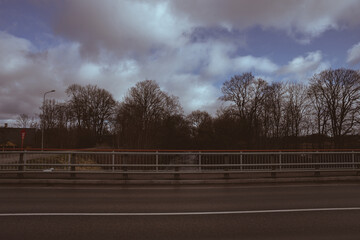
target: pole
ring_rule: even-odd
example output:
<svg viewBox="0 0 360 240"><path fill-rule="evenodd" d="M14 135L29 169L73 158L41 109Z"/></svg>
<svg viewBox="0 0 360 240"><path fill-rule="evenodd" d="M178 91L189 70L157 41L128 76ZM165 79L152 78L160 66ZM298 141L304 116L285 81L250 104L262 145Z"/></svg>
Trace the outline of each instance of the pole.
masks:
<svg viewBox="0 0 360 240"><path fill-rule="evenodd" d="M45 98L46 94L49 93L55 92L55 90L50 90L52 91L45 92L43 96L42 111L43 115L42 128L41 146L41 149L43 152L44 148L44 114Z"/></svg>

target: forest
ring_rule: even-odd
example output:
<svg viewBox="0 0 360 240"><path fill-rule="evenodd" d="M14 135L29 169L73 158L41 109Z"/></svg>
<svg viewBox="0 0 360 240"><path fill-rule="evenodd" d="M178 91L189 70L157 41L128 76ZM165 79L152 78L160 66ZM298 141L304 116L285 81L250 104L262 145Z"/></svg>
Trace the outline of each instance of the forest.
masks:
<svg viewBox="0 0 360 240"><path fill-rule="evenodd" d="M94 85L83 86L76 84L69 86L66 91L69 100L60 103L52 99L46 100L40 110L38 120L29 118L25 113L18 116L17 127L36 127L39 136L44 128L46 148L89 148L138 149L238 150L265 149L343 149L360 148L359 128L360 124L360 72L350 69L326 69L307 80L307 84L295 82L270 82L256 77L249 72L234 76L222 84L220 100L224 103L214 116L205 111L197 110L185 115L178 98L162 90L155 80L140 81L130 88L122 101L118 101L106 90ZM40 138L37 136L36 147L40 146Z"/></svg>

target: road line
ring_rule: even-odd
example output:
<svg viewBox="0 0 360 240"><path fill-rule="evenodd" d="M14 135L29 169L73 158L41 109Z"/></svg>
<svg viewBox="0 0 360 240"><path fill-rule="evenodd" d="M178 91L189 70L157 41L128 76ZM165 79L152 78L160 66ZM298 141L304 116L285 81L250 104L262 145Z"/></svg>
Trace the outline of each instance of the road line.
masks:
<svg viewBox="0 0 360 240"><path fill-rule="evenodd" d="M309 212L317 212L340 211L360 211L360 207L350 207L346 208L319 208L297 209L286 209L264 210L255 210L233 211L225 211L203 212L163 212L155 213L157 212L149 213L105 213L0 213L0 217L5 217L28 216L177 216L200 215L220 215L249 214L284 213Z"/></svg>

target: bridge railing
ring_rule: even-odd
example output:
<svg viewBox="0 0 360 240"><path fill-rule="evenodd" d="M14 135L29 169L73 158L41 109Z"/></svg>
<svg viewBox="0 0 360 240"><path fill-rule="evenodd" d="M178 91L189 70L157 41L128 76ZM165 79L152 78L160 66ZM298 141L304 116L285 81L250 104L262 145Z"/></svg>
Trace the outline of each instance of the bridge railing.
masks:
<svg viewBox="0 0 360 240"><path fill-rule="evenodd" d="M114 152L66 151L2 151L0 154L0 173L41 173L45 172L62 173L70 173L73 175L79 173L121 173L125 174L140 173L172 173L176 174L185 173L252 173L261 172L275 174L279 172L306 172L311 171L317 174L323 171L360 171L360 152L345 151L341 152L238 152Z"/></svg>

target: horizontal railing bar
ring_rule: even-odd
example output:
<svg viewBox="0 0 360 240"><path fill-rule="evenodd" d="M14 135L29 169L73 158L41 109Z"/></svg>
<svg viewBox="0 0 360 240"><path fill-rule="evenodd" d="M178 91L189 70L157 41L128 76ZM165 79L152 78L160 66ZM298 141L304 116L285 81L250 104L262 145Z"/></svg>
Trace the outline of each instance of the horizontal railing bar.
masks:
<svg viewBox="0 0 360 240"><path fill-rule="evenodd" d="M209 174L240 173L288 173L309 172L357 172L353 169L341 169L341 171L338 171L338 169L301 169L301 171L297 170L229 170L225 171L225 170L220 171L216 170L189 171L154 171L156 170L148 171L126 171L118 170L114 171L110 170L106 171L93 171L89 170L81 171L72 171L54 170L50 172L44 171L41 169L38 170L18 171L13 170L13 171L10 170L2 172L2 174L10 174L27 173L31 174L32 173L40 173L49 174L53 173L60 174L70 174L74 173L78 174L85 173L94 174L92 173L103 174L115 174L119 173L124 174L178 174Z"/></svg>
<svg viewBox="0 0 360 240"><path fill-rule="evenodd" d="M0 164L0 166L59 166L68 167L72 166L79 167L157 167L155 166L162 167L199 167L199 164L110 164L112 163L106 164L63 164L53 163L55 164L49 163L44 164L42 163L23 163L25 164L17 163L12 163L8 164ZM316 166L329 165L360 165L360 162L324 162L322 163L281 163L259 164L255 163L251 164L202 164L201 167L250 167L271 166L305 166L312 165Z"/></svg>
<svg viewBox="0 0 360 240"><path fill-rule="evenodd" d="M318 155L335 154L337 155L342 154L355 154L360 152L351 152L347 151L343 152L338 151L334 152L310 152L312 151L304 152L290 152L286 151L282 152L283 151L269 152L200 152L196 151L192 152L191 151L187 152L100 152L78 151L0 151L0 155L3 154L18 154L22 153L27 154L41 154L45 155L56 154L77 154L92 155L90 154L99 155L310 155L314 154Z"/></svg>

